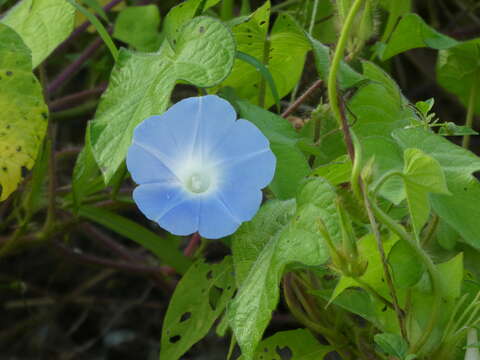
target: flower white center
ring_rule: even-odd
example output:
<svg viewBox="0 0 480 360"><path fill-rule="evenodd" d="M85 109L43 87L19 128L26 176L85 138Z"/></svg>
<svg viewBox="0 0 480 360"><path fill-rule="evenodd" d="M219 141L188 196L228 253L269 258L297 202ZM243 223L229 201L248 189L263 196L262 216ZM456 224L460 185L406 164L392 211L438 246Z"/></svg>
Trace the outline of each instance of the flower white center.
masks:
<svg viewBox="0 0 480 360"><path fill-rule="evenodd" d="M186 188L190 191L194 193L202 193L207 191L210 187L211 183L211 179L209 175L203 172L195 172L193 173L187 177L185 184Z"/></svg>

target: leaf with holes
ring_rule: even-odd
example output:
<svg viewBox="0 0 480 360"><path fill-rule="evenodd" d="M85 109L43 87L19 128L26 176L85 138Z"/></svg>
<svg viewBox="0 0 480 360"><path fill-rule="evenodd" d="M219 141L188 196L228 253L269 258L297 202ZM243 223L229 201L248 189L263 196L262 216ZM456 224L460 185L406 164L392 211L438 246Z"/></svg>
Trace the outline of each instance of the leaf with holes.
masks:
<svg viewBox="0 0 480 360"><path fill-rule="evenodd" d="M231 327L246 360L251 360L264 331L279 300L279 283L284 270L288 264L297 263L309 266L320 265L328 261L329 255L327 247L318 231L318 218L322 219L333 238L337 241L340 232L338 216L336 210L335 202L336 194L334 188L323 179L315 178L306 182L299 192L297 199L297 210L285 226L278 226L278 217L272 207L270 211L274 214L270 219L275 224L267 224L270 229L278 231L263 238L264 247L257 247L251 243L256 241L256 233L249 234L243 233L241 237L234 237L233 242L242 242L242 244L233 244L234 258L237 263L247 258L248 264L242 266L242 278L247 272L247 267L250 267L237 295L229 307L227 313ZM264 213L258 220L260 225L263 221ZM286 203L277 203L279 207Z"/></svg>
<svg viewBox="0 0 480 360"><path fill-rule="evenodd" d="M256 352L253 358L255 360L280 360L284 359L307 360L321 360L325 358L325 356L334 350L332 347L320 344L316 338L307 330L303 329L298 329L286 331L278 332L272 336L264 340L260 343ZM244 356L242 356L236 360L244 360Z"/></svg>
<svg viewBox="0 0 480 360"><path fill-rule="evenodd" d="M107 184L125 159L135 126L149 116L163 113L167 108L173 88L177 81L182 80L200 87L210 87L221 81L229 74L235 55L235 43L230 31L219 21L205 17L198 17L184 24L178 36L173 40L174 46L165 41L158 53L135 53L124 49L120 50L119 58L112 72L108 89L102 97L94 120L91 124L90 139L94 155Z"/></svg>
<svg viewBox="0 0 480 360"><path fill-rule="evenodd" d="M235 280L233 274L233 266L231 257L227 257L219 264L210 265L200 260L194 263L178 284L172 297L164 320L161 343L160 359L177 360L192 346L206 335L218 317L222 314L235 291Z"/></svg>
<svg viewBox="0 0 480 360"><path fill-rule="evenodd" d="M16 32L9 27L0 23L0 107L1 111L0 124L0 182L1 188L0 201L5 200L17 187L24 176L25 171L31 169L35 162L47 128L48 110L43 98L42 88L32 72L31 58L30 51Z"/></svg>
<svg viewBox="0 0 480 360"><path fill-rule="evenodd" d="M268 34L270 13L270 1L268 1L243 22L234 26L232 30L237 42L238 50L255 58L268 68L272 76L280 99L291 91L299 80L303 69L306 54L310 49L310 45L301 28L289 14L282 14L277 18L270 34ZM266 91L264 107L268 108L275 103L270 87L266 86L264 90L260 89L261 84L265 85L265 81L257 69L246 63L237 59L231 74L220 86L227 87L233 87L239 97L246 99L255 104L259 104L259 92Z"/></svg>
<svg viewBox="0 0 480 360"><path fill-rule="evenodd" d="M22 38L25 43L32 51L32 64L34 68L40 64L61 42L67 38L73 29L74 24L75 10L68 2L55 0L22 0L5 15L1 22L13 28Z"/></svg>

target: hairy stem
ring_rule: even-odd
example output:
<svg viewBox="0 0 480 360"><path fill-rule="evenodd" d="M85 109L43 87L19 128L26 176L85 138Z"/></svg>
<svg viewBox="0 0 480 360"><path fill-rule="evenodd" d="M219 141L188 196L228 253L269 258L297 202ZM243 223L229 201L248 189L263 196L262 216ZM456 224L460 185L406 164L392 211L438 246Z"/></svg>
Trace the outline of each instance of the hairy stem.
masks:
<svg viewBox="0 0 480 360"><path fill-rule="evenodd" d="M397 294L393 283L393 279L391 275L385 252L382 241L377 222L373 213L369 198L365 186L362 186L365 205L374 236L375 236L378 250L380 254L383 270L388 288L393 301L393 307L395 311L401 332L403 338L408 342L408 338L405 321L405 315L403 311L400 307Z"/></svg>
<svg viewBox="0 0 480 360"><path fill-rule="evenodd" d="M344 108L342 110L339 104L339 99L337 85L337 76L339 69L341 60L343 59L345 49L355 17L361 6L365 0L355 0L349 11L340 34L338 42L336 46L330 69L328 80L328 95L331 108L334 116L343 130L346 136L349 128L345 128L345 121L341 121L344 117L346 119ZM352 156L353 152L349 155ZM348 149L348 142L347 147Z"/></svg>

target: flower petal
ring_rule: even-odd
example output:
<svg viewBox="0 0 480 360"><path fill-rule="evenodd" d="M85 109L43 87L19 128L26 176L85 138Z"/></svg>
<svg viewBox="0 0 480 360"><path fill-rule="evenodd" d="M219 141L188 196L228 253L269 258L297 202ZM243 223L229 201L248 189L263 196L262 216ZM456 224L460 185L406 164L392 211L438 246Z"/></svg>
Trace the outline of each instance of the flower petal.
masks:
<svg viewBox="0 0 480 360"><path fill-rule="evenodd" d="M160 226L173 234L181 236L192 234L198 230L199 222L199 215L201 203L198 198L189 197L172 209L159 219L156 221Z"/></svg>
<svg viewBox="0 0 480 360"><path fill-rule="evenodd" d="M217 145L222 140L235 124L237 116L233 107L225 100L217 96L211 95L200 97L203 111L200 114L200 127L199 138L201 139L199 144L204 152L205 154Z"/></svg>
<svg viewBox="0 0 480 360"><path fill-rule="evenodd" d="M179 160L179 154L181 154L181 149L172 135L169 129L169 124L160 116L153 116L146 119L135 128L133 138L133 144L137 145L150 153L160 160L163 164L173 172L174 172L176 162Z"/></svg>
<svg viewBox="0 0 480 360"><path fill-rule="evenodd" d="M144 148L135 143L130 146L126 160L127 167L132 176L133 180L138 184L153 183L176 182L178 181L177 179L170 169L165 166L160 159Z"/></svg>
<svg viewBox="0 0 480 360"><path fill-rule="evenodd" d="M214 196L202 197L198 230L201 236L211 239L216 239L230 235L239 227L241 221L235 217L224 202L218 196L212 195Z"/></svg>
<svg viewBox="0 0 480 360"><path fill-rule="evenodd" d="M209 96L187 98L179 102L173 106L161 116L165 120L169 123L171 133L174 137L176 142L182 151L187 152L189 156L194 157L199 155L203 157L220 141L235 123L236 115L234 108L226 101L215 95L207 95Z"/></svg>
<svg viewBox="0 0 480 360"><path fill-rule="evenodd" d="M242 222L251 220L258 210L262 200L262 191L259 189L247 189L240 185L230 184L224 184L221 189L218 190L218 197L220 197L235 217Z"/></svg>
<svg viewBox="0 0 480 360"><path fill-rule="evenodd" d="M145 216L151 220L156 221L161 226L173 233L180 235L189 234L196 231L198 223L198 211L189 212L187 217L178 218L177 220L171 220L172 214L175 215L178 211L177 209L182 208L191 203L192 197L179 186L166 183L155 183L151 184L144 184L137 187L133 193L133 197L137 205ZM180 225L175 223L180 221Z"/></svg>
<svg viewBox="0 0 480 360"><path fill-rule="evenodd" d="M225 181L230 182L235 182L238 187L248 189L261 189L267 186L272 181L275 171L276 158L270 150L268 150L251 157L229 163L226 163L222 170Z"/></svg>
<svg viewBox="0 0 480 360"><path fill-rule="evenodd" d="M271 181L275 172L276 160L269 146L269 142L256 126L244 119L239 119L229 133L219 145L216 151L219 161L216 166L221 167L227 182L235 182L240 186L248 188L255 188L259 189L268 185Z"/></svg>

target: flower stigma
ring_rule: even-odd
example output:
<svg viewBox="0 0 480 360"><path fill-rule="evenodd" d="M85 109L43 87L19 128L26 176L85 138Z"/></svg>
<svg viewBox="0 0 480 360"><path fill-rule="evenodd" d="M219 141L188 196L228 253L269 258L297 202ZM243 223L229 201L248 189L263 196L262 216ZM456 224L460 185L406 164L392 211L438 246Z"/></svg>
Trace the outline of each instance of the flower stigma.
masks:
<svg viewBox="0 0 480 360"><path fill-rule="evenodd" d="M211 184L211 180L209 175L201 172L194 172L194 173L190 175L185 183L186 188L191 192L193 193L197 193L197 194L206 192L209 188Z"/></svg>

